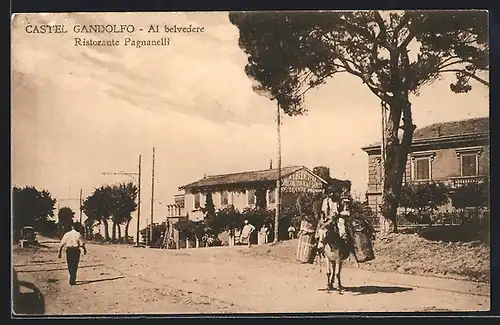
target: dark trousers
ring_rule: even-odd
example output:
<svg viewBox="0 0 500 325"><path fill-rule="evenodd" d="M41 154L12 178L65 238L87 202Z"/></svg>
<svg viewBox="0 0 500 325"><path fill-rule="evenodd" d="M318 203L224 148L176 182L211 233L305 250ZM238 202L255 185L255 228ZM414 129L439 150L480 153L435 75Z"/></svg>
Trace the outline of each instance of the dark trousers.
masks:
<svg viewBox="0 0 500 325"><path fill-rule="evenodd" d="M76 284L76 281L78 266L80 258L80 248L74 247L68 247L66 250L66 256L68 269L70 277L70 284Z"/></svg>

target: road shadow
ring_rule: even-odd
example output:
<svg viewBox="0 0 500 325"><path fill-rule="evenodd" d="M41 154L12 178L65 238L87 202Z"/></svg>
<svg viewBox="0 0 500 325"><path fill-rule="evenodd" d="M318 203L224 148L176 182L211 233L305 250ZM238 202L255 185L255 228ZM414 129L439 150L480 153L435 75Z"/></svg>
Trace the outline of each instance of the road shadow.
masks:
<svg viewBox="0 0 500 325"><path fill-rule="evenodd" d="M383 293L397 293L409 291L413 290L412 288L408 287L386 286L360 286L356 287L344 287L344 291L349 292L356 293L360 295L372 294Z"/></svg>
<svg viewBox="0 0 500 325"><path fill-rule="evenodd" d="M33 284L29 282L21 281L17 281L17 285L14 289L13 300L13 310L14 314L19 315L43 315L45 312L45 302L44 297L40 290ZM21 292L21 287L27 288L30 292Z"/></svg>
<svg viewBox="0 0 500 325"><path fill-rule="evenodd" d="M112 281L120 279L125 278L124 276L119 276L117 277L116 277L100 279L91 280L77 281L77 285L83 285L92 283L108 281Z"/></svg>

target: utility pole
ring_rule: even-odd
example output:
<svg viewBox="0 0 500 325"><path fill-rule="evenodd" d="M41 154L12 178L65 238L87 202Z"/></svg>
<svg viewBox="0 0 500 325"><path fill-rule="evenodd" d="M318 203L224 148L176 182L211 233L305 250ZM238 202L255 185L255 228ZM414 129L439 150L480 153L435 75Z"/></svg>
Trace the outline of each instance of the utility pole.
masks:
<svg viewBox="0 0 500 325"><path fill-rule="evenodd" d="M79 221L82 226L82 189L80 189L79 204Z"/></svg>
<svg viewBox="0 0 500 325"><path fill-rule="evenodd" d="M151 204L150 229L149 240L149 244L151 247L153 236L152 237L153 230L153 226L154 202L154 178L155 158L155 147L153 147L152 164L152 187Z"/></svg>
<svg viewBox="0 0 500 325"><path fill-rule="evenodd" d="M277 204L275 213L274 236L274 243L278 242L278 235L279 217L281 205L281 141L280 126L281 122L280 109L279 103L277 101L277 149L278 153L277 162L278 173L277 182L277 201L276 199Z"/></svg>
<svg viewBox="0 0 500 325"><path fill-rule="evenodd" d="M140 238L139 240L140 234L140 218L141 198L141 155L139 155L138 177L138 203L137 222L136 241L136 246L139 246L140 244Z"/></svg>

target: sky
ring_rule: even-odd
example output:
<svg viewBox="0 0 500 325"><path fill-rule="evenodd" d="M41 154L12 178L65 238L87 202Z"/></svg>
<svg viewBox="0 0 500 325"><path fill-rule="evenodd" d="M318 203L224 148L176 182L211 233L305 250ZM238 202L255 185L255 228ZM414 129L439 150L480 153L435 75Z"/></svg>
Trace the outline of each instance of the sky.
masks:
<svg viewBox="0 0 500 325"><path fill-rule="evenodd" d="M30 186L48 190L59 202L60 206L69 206L77 213L80 188L85 198L101 185L132 181L130 177L122 175L105 175L101 173L138 172L138 156L142 155L141 229L150 217L152 189L152 151L155 146L154 221L164 221L167 204L171 204L179 186L198 180L205 175L264 169L268 168L271 159L277 164L276 103L252 91L252 81L243 73L247 58L238 45L239 30L229 22L227 12L211 13L98 13L76 14L35 14L14 16L12 27L12 186ZM282 166L303 165L309 168L322 165L330 168L332 177L351 180L355 194L364 197L368 176L367 155L360 147L380 140L380 101L355 77L343 74L334 77L322 86L307 93L305 100L308 115L292 117L283 116L282 134ZM475 83L470 93L457 95L449 90L452 75L424 88L419 96L411 98L415 125L422 126L434 123L489 115L488 88ZM145 32L130 35L76 34L71 30L75 24L128 24L147 30L151 24L205 27L205 32L196 34L170 34L149 35ZM170 38L170 45L163 47L77 47L73 38L124 40L127 36L137 39ZM65 34L26 34L25 27L30 24L64 24L69 31ZM135 221L129 232L135 234Z"/></svg>

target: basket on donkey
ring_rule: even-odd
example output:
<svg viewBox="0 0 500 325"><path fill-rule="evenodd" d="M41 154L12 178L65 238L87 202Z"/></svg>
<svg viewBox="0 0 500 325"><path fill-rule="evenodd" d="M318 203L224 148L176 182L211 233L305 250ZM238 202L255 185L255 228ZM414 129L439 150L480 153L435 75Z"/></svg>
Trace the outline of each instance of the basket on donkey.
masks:
<svg viewBox="0 0 500 325"><path fill-rule="evenodd" d="M301 224L298 239L298 243L296 255L297 260L303 263L313 263L316 255L316 242L315 235L316 231L318 210L317 205L321 203L321 196L317 194L301 193L297 200L297 206L301 219Z"/></svg>
<svg viewBox="0 0 500 325"><path fill-rule="evenodd" d="M358 263L370 261L375 259L375 257L371 240L373 235L372 229L366 220L360 218L354 217L350 219L349 226L350 233L356 259Z"/></svg>

